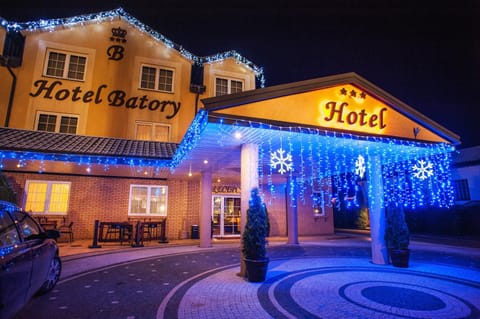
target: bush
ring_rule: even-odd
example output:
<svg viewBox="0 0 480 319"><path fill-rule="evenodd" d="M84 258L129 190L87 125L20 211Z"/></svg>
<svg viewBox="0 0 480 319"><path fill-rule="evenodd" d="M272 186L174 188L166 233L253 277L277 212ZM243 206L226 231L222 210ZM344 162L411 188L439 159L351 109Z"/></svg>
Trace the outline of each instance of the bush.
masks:
<svg viewBox="0 0 480 319"><path fill-rule="evenodd" d="M265 205L262 202L256 187L251 190L251 196L249 202L249 207L247 211L247 222L242 237L242 241L243 245L242 249L243 255L246 259L253 259L257 260L266 258L266 250L267 224L267 217Z"/></svg>
<svg viewBox="0 0 480 319"><path fill-rule="evenodd" d="M405 215L403 206L393 206L393 205L385 208L386 219L386 223L385 238L387 248L392 249L408 249L410 237L408 226L405 220Z"/></svg>

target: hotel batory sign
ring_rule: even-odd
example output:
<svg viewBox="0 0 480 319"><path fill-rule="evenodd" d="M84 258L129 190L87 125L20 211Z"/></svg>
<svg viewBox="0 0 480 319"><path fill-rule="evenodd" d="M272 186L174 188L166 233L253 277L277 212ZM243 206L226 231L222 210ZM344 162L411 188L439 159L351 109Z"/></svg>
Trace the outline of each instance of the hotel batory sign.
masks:
<svg viewBox="0 0 480 319"><path fill-rule="evenodd" d="M58 101L65 101L100 104L106 101L110 107L124 107L128 109L135 109L152 111L166 113L166 119L170 119L174 118L180 109L181 102L166 100L151 99L146 95L128 97L124 90L110 90L106 84L102 84L94 90L85 90L78 86L71 89L63 88L63 82L58 80L53 81L43 80L38 80L34 82L34 90L29 95L33 97L41 97L45 99L54 99Z"/></svg>

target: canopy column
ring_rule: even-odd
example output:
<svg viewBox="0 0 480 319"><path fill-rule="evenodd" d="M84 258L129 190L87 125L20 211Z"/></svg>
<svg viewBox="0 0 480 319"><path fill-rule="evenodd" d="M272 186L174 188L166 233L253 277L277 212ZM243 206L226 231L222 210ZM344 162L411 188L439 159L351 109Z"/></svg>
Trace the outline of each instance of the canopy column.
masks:
<svg viewBox="0 0 480 319"><path fill-rule="evenodd" d="M200 226L200 247L203 248L211 247L211 222L212 189L212 175L210 171L203 171L201 177L201 203Z"/></svg>
<svg viewBox="0 0 480 319"><path fill-rule="evenodd" d="M259 181L258 168L259 157L258 152L259 149L257 144L243 144L241 150L241 216L240 221L241 233L243 234L244 229L246 224L247 216L247 212L249 204L250 195L252 188L258 188ZM240 276L246 276L246 271L245 266L242 254L241 259ZM243 242L242 245L243 248Z"/></svg>
<svg viewBox="0 0 480 319"><path fill-rule="evenodd" d="M287 182L287 192L286 196L287 206L287 229L288 235L287 244L299 244L298 237L298 223L297 200L297 191L296 178L292 176L293 177L288 177Z"/></svg>
<svg viewBox="0 0 480 319"><path fill-rule="evenodd" d="M369 208L370 226L372 261L375 264L379 264L383 265L388 264L388 255L384 236L386 223L385 210L383 207L383 195L384 193L382 177L382 164L379 156L372 156L368 158L370 164L367 170L367 176L368 186L370 189L369 193L372 198L368 198Z"/></svg>

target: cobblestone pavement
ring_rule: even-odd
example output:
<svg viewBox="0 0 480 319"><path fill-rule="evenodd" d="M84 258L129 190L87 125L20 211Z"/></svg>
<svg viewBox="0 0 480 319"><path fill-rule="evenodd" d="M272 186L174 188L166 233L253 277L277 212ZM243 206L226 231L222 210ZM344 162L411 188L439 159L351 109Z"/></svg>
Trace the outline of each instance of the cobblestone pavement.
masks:
<svg viewBox="0 0 480 319"><path fill-rule="evenodd" d="M154 248L130 249L87 256L69 257L64 262L64 274L56 289L47 295L33 298L14 319L35 318L124 318L128 319L151 318L370 318L480 318L480 249L413 242L409 268L397 268L390 265L375 265L370 262L370 243L363 238L352 235L305 239L298 245L288 245L280 241L271 242L268 251L270 260L266 282L252 284L239 275L240 252L238 243L214 244L212 248L200 248L194 245Z"/></svg>

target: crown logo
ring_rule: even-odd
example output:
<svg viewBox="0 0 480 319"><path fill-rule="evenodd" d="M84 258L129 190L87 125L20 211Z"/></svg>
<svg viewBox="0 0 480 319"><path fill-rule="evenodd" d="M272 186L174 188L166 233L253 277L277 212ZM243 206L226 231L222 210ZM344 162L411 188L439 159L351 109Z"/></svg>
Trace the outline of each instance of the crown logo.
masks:
<svg viewBox="0 0 480 319"><path fill-rule="evenodd" d="M119 27L117 28L112 28L112 35L110 39L112 41L120 42L125 43L126 41L125 37L127 33L127 31Z"/></svg>

